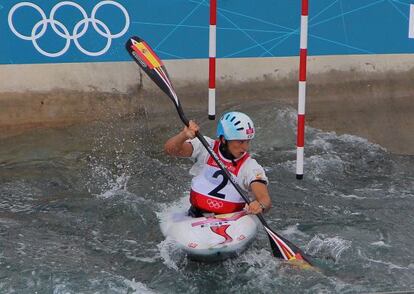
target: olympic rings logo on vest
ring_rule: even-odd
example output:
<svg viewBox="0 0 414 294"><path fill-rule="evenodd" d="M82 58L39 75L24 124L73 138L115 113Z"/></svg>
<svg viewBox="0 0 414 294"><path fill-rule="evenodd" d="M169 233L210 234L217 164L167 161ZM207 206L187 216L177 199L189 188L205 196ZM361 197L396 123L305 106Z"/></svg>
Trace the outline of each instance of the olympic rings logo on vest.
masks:
<svg viewBox="0 0 414 294"><path fill-rule="evenodd" d="M223 203L222 201L218 201L211 199L207 199L207 203L211 209L212 208L218 209L223 207Z"/></svg>
<svg viewBox="0 0 414 294"><path fill-rule="evenodd" d="M111 48L112 40L122 36L126 33L130 25L130 18L127 10L119 3L115 1L107 0L98 3L93 7L90 18L82 6L72 1L63 1L58 3L52 8L48 18L42 8L35 4L30 2L21 2L14 5L10 10L8 14L8 24L12 32L18 37L23 40L32 41L33 45L38 52L47 57L59 57L66 53L69 49L72 40L79 51L86 55L96 57L104 54ZM16 29L13 21L13 17L17 10L24 7L32 8L40 14L41 20L34 24L30 35L24 35ZM103 5L110 5L120 10L124 16L125 20L125 24L122 30L116 33L112 33L106 24L102 20L95 18L98 11ZM67 41L64 46L59 52L49 52L43 49L39 46L38 41L46 32L49 24L55 34ZM90 26L90 22L95 31L101 36L107 39L106 44L102 50L92 52L86 49L80 44L79 39L86 34ZM71 34L67 27L60 21L55 19L56 11L65 6L73 7L80 11L83 18L75 24Z"/></svg>

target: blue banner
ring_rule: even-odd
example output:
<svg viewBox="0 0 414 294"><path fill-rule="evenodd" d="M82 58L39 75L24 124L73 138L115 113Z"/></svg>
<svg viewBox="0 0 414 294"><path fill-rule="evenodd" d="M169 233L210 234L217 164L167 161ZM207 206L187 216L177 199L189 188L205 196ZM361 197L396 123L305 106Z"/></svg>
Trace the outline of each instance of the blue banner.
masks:
<svg viewBox="0 0 414 294"><path fill-rule="evenodd" d="M137 35L145 39L163 59L208 58L209 13L209 1L195 0L138 0L94 1L88 0L62 1L50 0L46 1L36 0L29 1L5 0L0 6L0 64L7 64L123 61L130 60L124 48L125 40L132 35ZM414 15L410 15L410 4L414 4L414 0L310 0L308 49L310 55L382 54L414 53L414 39L409 39L409 32L414 38L414 28L410 28L410 20L414 19ZM219 0L217 16L217 58L293 56L299 55L299 44L301 0L264 0L256 1L246 0Z"/></svg>

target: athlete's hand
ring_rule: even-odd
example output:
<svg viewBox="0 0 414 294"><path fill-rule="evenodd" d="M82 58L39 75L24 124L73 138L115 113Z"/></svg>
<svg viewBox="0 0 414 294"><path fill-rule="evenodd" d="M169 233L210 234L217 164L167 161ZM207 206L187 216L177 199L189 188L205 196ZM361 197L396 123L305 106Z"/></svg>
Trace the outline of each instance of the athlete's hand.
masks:
<svg viewBox="0 0 414 294"><path fill-rule="evenodd" d="M245 209L246 210L248 214L257 214L265 212L263 210L263 209L260 204L257 200L253 200L255 201L250 202L250 204L246 204Z"/></svg>
<svg viewBox="0 0 414 294"><path fill-rule="evenodd" d="M192 120L189 121L189 127L185 126L182 132L184 133L187 139L192 139L196 137L196 134L199 130L199 126Z"/></svg>

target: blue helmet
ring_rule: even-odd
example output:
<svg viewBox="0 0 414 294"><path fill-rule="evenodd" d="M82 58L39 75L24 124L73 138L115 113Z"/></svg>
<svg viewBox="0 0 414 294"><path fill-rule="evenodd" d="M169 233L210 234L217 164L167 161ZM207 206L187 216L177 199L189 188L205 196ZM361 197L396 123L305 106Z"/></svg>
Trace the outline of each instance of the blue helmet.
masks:
<svg viewBox="0 0 414 294"><path fill-rule="evenodd" d="M255 130L253 122L246 114L239 112L233 112L235 111L223 114L218 123L217 130L216 134L218 138L222 136L227 140L249 140L254 138Z"/></svg>

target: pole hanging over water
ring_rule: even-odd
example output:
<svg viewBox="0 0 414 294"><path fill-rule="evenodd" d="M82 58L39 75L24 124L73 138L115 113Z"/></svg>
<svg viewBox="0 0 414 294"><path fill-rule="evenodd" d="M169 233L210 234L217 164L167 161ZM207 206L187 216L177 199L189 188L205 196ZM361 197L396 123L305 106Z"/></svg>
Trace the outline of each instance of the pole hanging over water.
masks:
<svg viewBox="0 0 414 294"><path fill-rule="evenodd" d="M216 80L216 30L217 8L217 0L210 0L210 15L209 38L209 81L208 104L208 116L210 120L215 120L215 112L216 88L215 84Z"/></svg>
<svg viewBox="0 0 414 294"><path fill-rule="evenodd" d="M298 99L298 109L297 132L297 153L296 176L297 179L303 179L304 167L303 169L304 162L305 122L305 113L306 91L306 76L307 50L308 28L308 0L302 0L301 22L300 37L300 53L299 76Z"/></svg>

